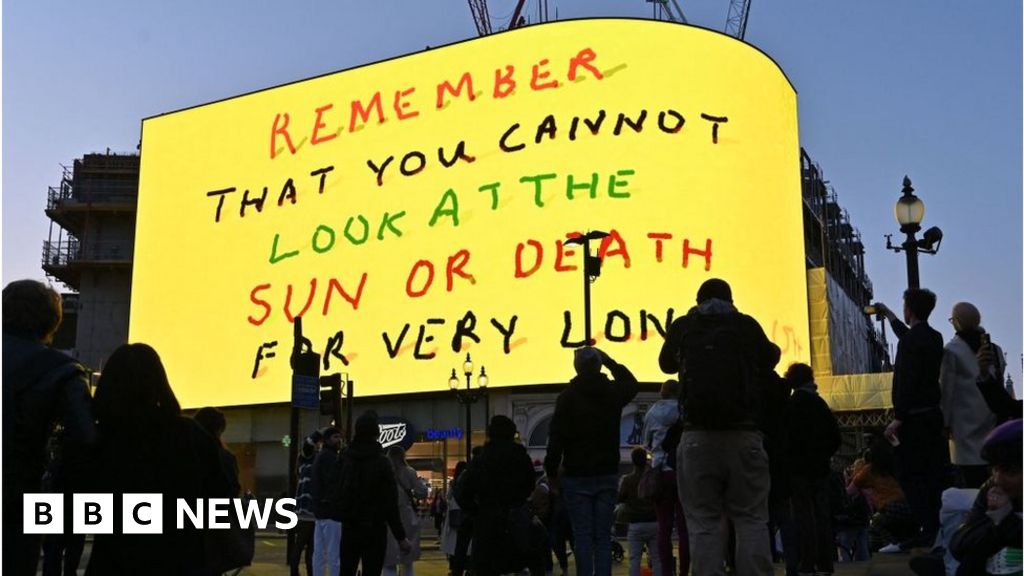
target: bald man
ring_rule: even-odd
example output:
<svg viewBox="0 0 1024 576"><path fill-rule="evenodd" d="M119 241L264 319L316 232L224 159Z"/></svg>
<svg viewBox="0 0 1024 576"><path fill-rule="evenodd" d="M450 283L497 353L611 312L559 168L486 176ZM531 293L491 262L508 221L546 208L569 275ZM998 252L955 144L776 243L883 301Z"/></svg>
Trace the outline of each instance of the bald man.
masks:
<svg viewBox="0 0 1024 576"><path fill-rule="evenodd" d="M961 484L966 488L979 488L988 477L988 464L981 456L981 447L986 436L996 426L996 417L991 411L977 385L980 376L976 354L981 347L984 331L981 325L981 313L972 303L960 302L954 305L949 321L957 332L945 346L940 375L942 398L942 411L946 429L950 436L951 461L956 466ZM1005 369L1005 360L1001 350L993 344L996 378L1000 383Z"/></svg>

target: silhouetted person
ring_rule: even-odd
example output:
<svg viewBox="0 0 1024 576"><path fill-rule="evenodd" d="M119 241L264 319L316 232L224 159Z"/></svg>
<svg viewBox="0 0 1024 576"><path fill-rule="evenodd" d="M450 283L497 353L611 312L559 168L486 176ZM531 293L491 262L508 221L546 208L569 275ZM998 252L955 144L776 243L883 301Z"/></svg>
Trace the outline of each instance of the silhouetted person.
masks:
<svg viewBox="0 0 1024 576"><path fill-rule="evenodd" d="M4 537L3 574L35 575L40 551L40 535L23 534L23 494L41 492L41 482L46 464L46 443L56 422L64 426L63 475L67 491L73 491L95 438L86 371L71 358L49 346L63 318L60 295L44 284L33 280L18 280L7 285L2 291L3 373L3 533Z"/></svg>
<svg viewBox="0 0 1024 576"><path fill-rule="evenodd" d="M315 431L308 436L304 440L297 458L297 476L296 503L298 522L295 528L295 537L292 549L292 555L289 560L291 572L291 576L299 576L300 559L305 551L305 563L307 576L314 576L313 563L314 553L315 517L313 510L313 497L311 492L313 463L317 454L321 436L319 431Z"/></svg>
<svg viewBox="0 0 1024 576"><path fill-rule="evenodd" d="M784 376L794 391L789 401L789 450L792 485L791 501L799 542L797 551L785 550L787 556L798 551L798 569L800 574L832 574L836 547L833 534L830 495L831 458L841 445L841 437L837 421L826 402L818 395L812 368L805 364L797 363L790 366Z"/></svg>
<svg viewBox="0 0 1024 576"><path fill-rule="evenodd" d="M205 574L221 551L209 550L202 533L186 521L183 531L176 528L176 502L180 497L194 506L198 499L231 497L231 488L222 468L218 443L191 418L184 417L156 350L145 344L128 344L115 349L104 366L95 393L95 410L99 435L93 492L113 494L114 509L109 512L115 519L114 534L99 534L95 538L86 575L91 576L135 575L140 573L164 575ZM163 531L161 535L120 533L119 519L123 517L121 502L124 494L163 494Z"/></svg>
<svg viewBox="0 0 1024 576"><path fill-rule="evenodd" d="M458 503L464 510L472 510L475 520L472 544L472 564L474 574L480 576L494 576L529 568L532 576L543 576L544 528L538 523L532 524L532 513L527 502L534 489L534 468L526 449L515 441L516 428L511 419L502 415L494 415L487 427L487 440L480 455L472 459L461 480L462 485L457 495Z"/></svg>
<svg viewBox="0 0 1024 576"><path fill-rule="evenodd" d="M981 348L987 335L981 325L981 314L975 306L965 301L954 305L950 319L956 333L945 346L940 373L940 381L942 396L942 411L951 442L951 458L964 488L979 488L989 476L989 467L979 454L986 435L997 425L996 416L988 406L977 384L980 375L976 355ZM1001 383L1006 364L997 345L991 343L996 361L992 376Z"/></svg>
<svg viewBox="0 0 1024 576"><path fill-rule="evenodd" d="M352 442L341 454L341 479L336 487L338 511L345 530L341 543L341 576L355 576L361 564L363 575L378 575L382 573L389 527L403 552L408 552L411 547L404 530L399 513L396 482L392 466L379 443L379 422L377 414L371 410L360 415L355 424L355 432Z"/></svg>
<svg viewBox="0 0 1024 576"><path fill-rule="evenodd" d="M648 498L641 497L638 490L641 479L649 467L647 450L642 447L635 447L631 453L632 471L622 477L619 487L618 500L623 507L623 511L628 528L627 538L629 546L629 576L639 576L643 550L646 545L654 574L662 574L661 558L659 551L657 518L654 502Z"/></svg>
<svg viewBox="0 0 1024 576"><path fill-rule="evenodd" d="M574 365L577 374L558 397L552 419L544 467L552 486L560 485L574 534L577 576L608 576L611 572L611 533L617 493L621 413L623 408L632 401L638 390L637 380L627 368L613 360L597 348L587 347L575 350ZM602 366L610 370L613 380L602 373Z"/></svg>
<svg viewBox="0 0 1024 576"><path fill-rule="evenodd" d="M333 503L330 499L329 479L338 464L338 454L341 448L342 434L337 428L330 426L322 430L322 446L313 463L310 492L314 503L313 509L315 517L314 554L314 570L318 576L322 573L326 564L329 576L338 576L340 569L340 548L343 536L341 523L337 517L337 511L333 509Z"/></svg>
<svg viewBox="0 0 1024 576"><path fill-rule="evenodd" d="M936 295L927 289L908 289L904 294L903 324L888 307L881 305L880 310L888 319L899 341L893 375L892 400L895 418L886 429L886 436L896 447L897 477L921 529L919 535L899 544L901 551L916 547L932 547L938 532L942 492L950 483L950 463L948 442L944 430L944 418L940 407L941 397L939 374L943 358L943 337L928 324L928 319L936 304Z"/></svg>
<svg viewBox="0 0 1024 576"><path fill-rule="evenodd" d="M678 576L686 576L689 571L689 543L684 514L677 489L676 452L679 437L668 438L670 431L674 434L680 434L679 381L671 379L661 384L660 399L646 412L644 426L644 443L652 455L651 466L659 470L661 487L654 503L658 525L658 550L661 573L654 576L673 576L672 530L674 526L679 535L678 552ZM666 438L672 443L671 452L666 451Z"/></svg>
<svg viewBox="0 0 1024 576"><path fill-rule="evenodd" d="M995 428L985 442L982 451L983 457L992 464L992 475L982 488L967 518L953 538L950 547L952 554L961 562L957 576L969 576L987 574L1015 574L1021 572L1022 512L1022 424L1021 420L1012 420Z"/></svg>
<svg viewBox="0 0 1024 576"><path fill-rule="evenodd" d="M391 446L387 451L388 458L392 465L397 487L396 491L399 511L406 537L410 545L407 550L400 549L398 541L393 537L388 538L383 576L397 576L400 565L402 576L414 576L414 562L420 558L420 520L416 511L416 500L426 497L428 490L415 471L406 461L405 450L400 446Z"/></svg>
<svg viewBox="0 0 1024 576"><path fill-rule="evenodd" d="M679 465L679 491L687 522L693 574L700 576L721 572L728 538L723 517L732 521L736 535L735 569L742 575L769 575L773 571L768 539L768 502L770 483L769 463L759 426L766 375L779 361L780 349L771 343L755 319L739 312L733 304L731 287L722 279L710 279L702 284L697 293L697 305L671 325L659 357L660 367L665 373L679 373L684 429L677 454Z"/></svg>

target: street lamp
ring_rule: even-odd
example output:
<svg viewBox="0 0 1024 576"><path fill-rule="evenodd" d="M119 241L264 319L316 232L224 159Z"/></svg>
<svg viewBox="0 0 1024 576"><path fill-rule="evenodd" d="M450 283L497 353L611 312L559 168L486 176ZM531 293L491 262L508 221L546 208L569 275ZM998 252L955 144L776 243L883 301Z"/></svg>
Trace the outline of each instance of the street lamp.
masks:
<svg viewBox="0 0 1024 576"><path fill-rule="evenodd" d="M453 367L448 383L450 389L455 395L458 402L466 407L466 461L470 461L472 448L472 425L471 421L472 415L472 405L476 403L482 395L485 400L485 416L489 418L489 397L487 393L488 376L482 366L478 380L478 385L476 390L471 388L472 375L474 367L469 352L463 364L463 373L465 377L466 385L464 390L460 388L460 382Z"/></svg>
<svg viewBox="0 0 1024 576"><path fill-rule="evenodd" d="M920 231L925 211L925 206L922 200L913 194L914 190L909 177L905 176L903 182L902 195L897 202L894 210L896 219L900 226L900 231L906 234L906 239L901 245L893 246L890 235L886 235L887 240L886 248L897 253L902 251L906 252L908 284L909 288L920 288L918 260L918 253L934 254L938 251L943 235L942 231L937 227L932 227L925 231L921 239L916 239L915 234Z"/></svg>
<svg viewBox="0 0 1024 576"><path fill-rule="evenodd" d="M584 264L582 268L583 272L584 306L584 313L586 346L592 346L596 343L592 338L590 304L590 284L600 276L601 266L601 260L599 256L590 256L590 241L602 239L610 235L602 231L591 231L583 235L566 240L565 245L577 244L583 247Z"/></svg>

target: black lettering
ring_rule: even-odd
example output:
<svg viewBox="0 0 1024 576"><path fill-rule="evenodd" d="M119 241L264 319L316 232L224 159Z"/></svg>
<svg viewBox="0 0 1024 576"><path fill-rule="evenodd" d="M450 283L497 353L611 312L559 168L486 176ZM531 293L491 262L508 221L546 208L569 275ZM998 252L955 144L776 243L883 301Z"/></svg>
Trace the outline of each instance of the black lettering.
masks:
<svg viewBox="0 0 1024 576"><path fill-rule="evenodd" d="M102 516L100 513L101 508L99 503L91 502L85 502L85 512L84 525L99 525L102 521Z"/></svg>
<svg viewBox="0 0 1024 576"><path fill-rule="evenodd" d="M507 152L513 152L521 150L526 147L525 143L521 143L510 147L507 144L508 137L520 127L520 123L515 123L504 133L499 141L499 146L502 151Z"/></svg>
<svg viewBox="0 0 1024 576"><path fill-rule="evenodd" d="M277 202L279 207L283 206L284 201L287 199L294 205L297 201L297 192L292 178L288 178L283 186Z"/></svg>
<svg viewBox="0 0 1024 576"><path fill-rule="evenodd" d="M388 354L391 359L394 359L397 355L401 347L401 345L410 327L410 324L406 323L402 329L396 341L392 346L392 342L387 332L383 332L382 336L385 343Z"/></svg>
<svg viewBox="0 0 1024 576"><path fill-rule="evenodd" d="M393 160L395 156L389 156L383 163L379 168L372 160L367 160L367 164L370 169L376 174L376 179L378 186L382 186L383 182L383 177L384 171L387 167Z"/></svg>
<svg viewBox="0 0 1024 576"><path fill-rule="evenodd" d="M619 113L617 122L613 132L614 136L619 136L621 133L624 125L628 125L634 132L639 133L642 131L644 122L647 115L647 110L641 110L638 116L635 120L629 118L623 113Z"/></svg>
<svg viewBox="0 0 1024 576"><path fill-rule="evenodd" d="M236 191L236 187L231 187L229 188L211 191L205 194L209 197L218 196L218 202L215 214L215 222L219 222L224 201L225 195Z"/></svg>
<svg viewBox="0 0 1024 576"><path fill-rule="evenodd" d="M544 135L547 134L549 139L554 140L556 133L556 123L554 115L548 115L538 127L534 142L538 144L542 141Z"/></svg>
<svg viewBox="0 0 1024 576"><path fill-rule="evenodd" d="M571 342L569 340L569 336L571 332L572 325L571 320L571 313L567 309L564 313L564 327L560 343L563 348L577 348L585 346L586 342L582 340Z"/></svg>
<svg viewBox="0 0 1024 576"><path fill-rule="evenodd" d="M257 352L251 377L253 380L257 377L260 365L262 359L276 357L276 352L268 351L277 346L278 342L276 341L272 341L270 342L266 342L260 345Z"/></svg>
<svg viewBox="0 0 1024 576"><path fill-rule="evenodd" d="M426 163L426 159L424 154L418 151L411 151L404 156L400 164L400 172L406 176L412 176L422 171L425 167ZM414 169L410 170L406 167L411 157L418 160L419 165Z"/></svg>
<svg viewBox="0 0 1024 576"><path fill-rule="evenodd" d="M456 148L454 156L449 160L445 158L443 147L438 147L438 156L439 160L444 167L448 168L455 164L460 159L467 163L471 163L475 161L476 157L465 154L465 140L459 142Z"/></svg>
<svg viewBox="0 0 1024 576"><path fill-rule="evenodd" d="M503 335L503 351L507 356L511 350L510 346L512 337L515 331L518 318L518 315L513 315L511 318L507 328L500 323L497 319L491 318L490 323Z"/></svg>
<svg viewBox="0 0 1024 576"><path fill-rule="evenodd" d="M346 356L341 352L344 341L344 331L340 330L333 336L328 338L325 352L323 358L323 362L324 372L330 369L330 358L333 357L341 361L344 366L348 366L349 362Z"/></svg>
<svg viewBox="0 0 1024 576"><path fill-rule="evenodd" d="M678 112L672 109L659 112L658 123L659 129L666 133L673 134L678 133L683 127L685 123L685 118ZM675 120L674 126L670 127L666 124L666 116L672 116Z"/></svg>
<svg viewBox="0 0 1024 576"><path fill-rule="evenodd" d="M318 193L323 194L325 187L325 183L326 175L330 172L334 170L334 166L329 166L312 171L309 176L319 176L319 184Z"/></svg>
<svg viewBox="0 0 1024 576"><path fill-rule="evenodd" d="M49 524L53 521L50 504L46 502L35 502L35 518L36 516L35 525L45 525ZM8 505L14 505L9 503Z"/></svg>
<svg viewBox="0 0 1024 576"><path fill-rule="evenodd" d="M426 335L426 325L443 325L446 320L437 318L426 319L426 324L421 324L420 326L416 344L414 350L414 358L418 360L428 360L433 358L436 356L436 352L422 353L422 344L429 343L435 340L433 336Z"/></svg>
<svg viewBox="0 0 1024 576"><path fill-rule="evenodd" d="M631 332L631 322L629 317L624 313L618 310L614 310L608 313L605 328L605 334L608 340L612 342L625 342L629 340ZM623 326L623 333L620 335L613 334L613 329L617 318Z"/></svg>
<svg viewBox="0 0 1024 576"><path fill-rule="evenodd" d="M240 207L239 215L244 218L247 206L255 206L258 213L262 212L262 210L268 191L268 187L263 187L262 194L257 198L250 199L250 190L245 190Z"/></svg>
<svg viewBox="0 0 1024 576"><path fill-rule="evenodd" d="M467 311L463 318L457 322L455 333L453 337L451 346L453 352L461 352L462 340L467 337L479 344L481 340L474 332L476 325L476 319L475 314L471 311Z"/></svg>
<svg viewBox="0 0 1024 576"><path fill-rule="evenodd" d="M133 517L136 524L143 525L152 525L152 519L147 520L143 520L139 515L139 510L144 507L151 508L151 504L147 502L141 502L135 506L133 510Z"/></svg>

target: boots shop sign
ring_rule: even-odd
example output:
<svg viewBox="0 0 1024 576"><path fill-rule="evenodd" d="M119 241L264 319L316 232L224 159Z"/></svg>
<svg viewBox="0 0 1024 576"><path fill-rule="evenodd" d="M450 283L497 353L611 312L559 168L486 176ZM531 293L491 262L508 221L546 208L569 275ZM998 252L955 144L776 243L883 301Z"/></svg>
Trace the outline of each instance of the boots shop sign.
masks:
<svg viewBox="0 0 1024 576"><path fill-rule="evenodd" d="M413 426L408 420L398 417L381 417L379 420L379 427L380 431L378 440L385 450L392 446L399 446L406 450L410 448L415 441L415 432Z"/></svg>

